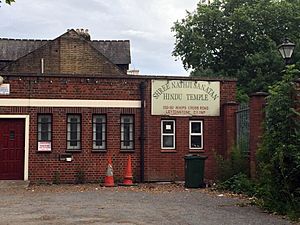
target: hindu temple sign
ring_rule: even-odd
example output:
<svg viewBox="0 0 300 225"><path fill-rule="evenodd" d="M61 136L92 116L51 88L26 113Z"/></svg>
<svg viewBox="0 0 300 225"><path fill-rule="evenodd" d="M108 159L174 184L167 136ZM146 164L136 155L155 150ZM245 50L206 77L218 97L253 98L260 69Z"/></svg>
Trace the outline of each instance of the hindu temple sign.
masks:
<svg viewBox="0 0 300 225"><path fill-rule="evenodd" d="M185 116L220 116L220 81L205 81L171 80L152 80L151 99L152 106L151 107L151 115Z"/></svg>

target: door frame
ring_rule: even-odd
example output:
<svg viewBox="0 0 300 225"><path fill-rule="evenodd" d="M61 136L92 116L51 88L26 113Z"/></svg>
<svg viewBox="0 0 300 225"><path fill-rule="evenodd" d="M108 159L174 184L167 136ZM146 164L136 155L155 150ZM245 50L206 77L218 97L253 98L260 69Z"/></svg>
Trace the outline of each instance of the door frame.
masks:
<svg viewBox="0 0 300 225"><path fill-rule="evenodd" d="M29 154L29 128L30 116L28 115L0 115L0 119L25 119L25 134L24 141L25 139L24 148L24 180L27 181L28 179L28 172Z"/></svg>

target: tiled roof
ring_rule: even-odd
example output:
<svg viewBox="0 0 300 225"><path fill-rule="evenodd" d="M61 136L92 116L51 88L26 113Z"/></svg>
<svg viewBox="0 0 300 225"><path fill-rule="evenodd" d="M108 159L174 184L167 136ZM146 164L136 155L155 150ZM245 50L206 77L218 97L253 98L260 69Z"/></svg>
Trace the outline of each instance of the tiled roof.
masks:
<svg viewBox="0 0 300 225"><path fill-rule="evenodd" d="M35 50L48 42L50 40L43 40L21 39L12 39L0 38L0 61L13 61ZM99 51L113 63L116 64L130 64L131 60L130 55L130 44L128 40L120 41L104 41L92 40L90 42L94 48L95 48Z"/></svg>
<svg viewBox="0 0 300 225"><path fill-rule="evenodd" d="M48 42L47 40L41 40L21 39L0 39L0 60L4 60L13 61L35 50Z"/></svg>
<svg viewBox="0 0 300 225"><path fill-rule="evenodd" d="M130 44L129 40L119 41L113 41L115 40L109 41L102 41L92 40L91 42L92 46L96 48L99 51L106 57L115 64L130 64L131 62L130 49Z"/></svg>

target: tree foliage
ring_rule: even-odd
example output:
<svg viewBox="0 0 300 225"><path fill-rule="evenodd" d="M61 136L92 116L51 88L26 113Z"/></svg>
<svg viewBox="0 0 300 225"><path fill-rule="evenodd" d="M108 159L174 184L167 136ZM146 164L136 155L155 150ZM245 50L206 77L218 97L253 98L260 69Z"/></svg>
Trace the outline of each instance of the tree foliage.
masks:
<svg viewBox="0 0 300 225"><path fill-rule="evenodd" d="M284 62L277 50L277 46L281 43L284 37L288 37L292 42L296 43L295 53L292 61L297 62L296 67L300 68L300 0L284 0L280 1L264 0L216 0L213 4L206 6L199 3L195 12L188 12L185 18L180 21L176 21L171 31L175 32L175 47L173 53L174 56L182 60L185 69L191 69L191 76L212 76L237 77L239 86L244 92L248 93L258 91L267 91L269 85L274 83L280 79L280 74L284 67Z"/></svg>
<svg viewBox="0 0 300 225"><path fill-rule="evenodd" d="M12 3L16 1L14 0L5 0L5 3L9 4L10 6L11 4ZM1 1L0 1L1 4L3 2Z"/></svg>
<svg viewBox="0 0 300 225"><path fill-rule="evenodd" d="M295 108L299 103L299 97L297 100L297 95L295 85L293 81L295 77L299 77L300 72L291 66L287 71L282 80L272 87L269 92L268 103L266 107L265 130L262 145L258 153L259 177L259 181L260 185L259 194L263 201L263 206L269 209L286 214L286 213L295 218L300 218L300 131L300 112Z"/></svg>

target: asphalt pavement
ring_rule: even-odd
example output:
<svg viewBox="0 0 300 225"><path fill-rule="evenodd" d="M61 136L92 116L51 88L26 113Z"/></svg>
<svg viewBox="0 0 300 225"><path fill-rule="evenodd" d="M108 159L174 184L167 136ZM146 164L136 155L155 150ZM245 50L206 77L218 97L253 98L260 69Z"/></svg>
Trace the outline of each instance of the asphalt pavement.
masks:
<svg viewBox="0 0 300 225"><path fill-rule="evenodd" d="M52 224L89 224L146 225L151 224L160 225L233 225L243 225L247 224L268 225L275 225L292 224L291 222L278 216L266 213L254 206L249 205L249 200L233 196L229 197L225 194L216 193L205 190L193 189L186 189L183 187L175 187L169 186L166 188L159 186L134 187L130 188L123 187L111 188L104 188L97 185L79 186L60 185L58 186L32 186L26 189L18 190L0 190L0 225L29 225Z"/></svg>

